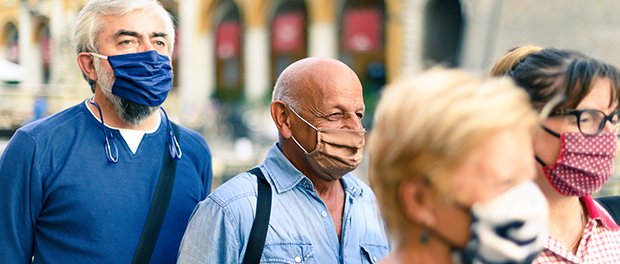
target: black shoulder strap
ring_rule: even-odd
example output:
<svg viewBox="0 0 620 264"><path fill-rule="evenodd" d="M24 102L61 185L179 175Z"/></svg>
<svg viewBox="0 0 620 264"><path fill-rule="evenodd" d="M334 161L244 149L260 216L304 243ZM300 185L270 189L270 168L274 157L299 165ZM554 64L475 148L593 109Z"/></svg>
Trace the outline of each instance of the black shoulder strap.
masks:
<svg viewBox="0 0 620 264"><path fill-rule="evenodd" d="M161 172L155 192L146 220L137 248L132 260L131 264L144 263L149 263L162 226L165 215L170 201L173 188L177 164L177 159L172 159L168 149L170 145L166 143L165 145ZM178 142L180 140L178 126L171 122L171 125ZM166 136L170 132L167 128Z"/></svg>
<svg viewBox="0 0 620 264"><path fill-rule="evenodd" d="M257 198L256 215L251 230L243 262L243 264L258 264L263 250L269 223L271 204L272 196L271 189L261 170L257 166L248 172L256 176L257 176L258 190Z"/></svg>
<svg viewBox="0 0 620 264"><path fill-rule="evenodd" d="M620 225L620 196L609 196L607 197L601 197L596 199L607 211L612 217L615 221L616 223Z"/></svg>

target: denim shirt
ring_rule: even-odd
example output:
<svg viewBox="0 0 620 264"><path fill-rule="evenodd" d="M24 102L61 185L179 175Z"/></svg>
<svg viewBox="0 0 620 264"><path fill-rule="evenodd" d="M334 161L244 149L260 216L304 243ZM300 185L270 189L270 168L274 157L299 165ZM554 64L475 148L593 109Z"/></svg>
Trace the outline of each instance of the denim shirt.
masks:
<svg viewBox="0 0 620 264"><path fill-rule="evenodd" d="M340 180L345 191L345 204L342 222L341 240L339 241L334 224L327 208L316 192L311 181L294 167L275 143L270 149L264 162L259 166L272 188L272 203L270 220L263 252L261 258L261 263L317 263L321 264L344 263L375 263L388 253L388 240L385 233L384 223L378 211L375 196L369 187L350 173L343 176ZM196 207L182 241L179 253L178 263L242 263L256 209L257 181L255 176L245 172L238 175L218 188Z"/></svg>

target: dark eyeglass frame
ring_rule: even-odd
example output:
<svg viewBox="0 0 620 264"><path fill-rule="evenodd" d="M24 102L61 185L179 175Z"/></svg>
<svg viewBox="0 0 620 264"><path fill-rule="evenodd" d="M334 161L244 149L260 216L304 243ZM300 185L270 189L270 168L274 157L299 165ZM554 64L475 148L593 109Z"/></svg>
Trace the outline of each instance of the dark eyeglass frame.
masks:
<svg viewBox="0 0 620 264"><path fill-rule="evenodd" d="M580 110L574 109L560 109L550 114L549 117L556 116L563 116L572 115L576 116L577 120L577 125L581 134L588 135L596 135L600 133L603 129L608 121L613 125L615 130L616 128L617 130L620 119L620 110L616 110L610 115L606 115L603 111L595 109L584 109ZM593 111L601 113L604 117L597 130L595 133L584 133L581 128L581 115L585 112L590 112ZM615 116L619 116L615 124L613 118Z"/></svg>
<svg viewBox="0 0 620 264"><path fill-rule="evenodd" d="M114 138L112 132L107 132L106 128L105 127L101 110L98 104L94 101L94 97L91 97L88 102L96 106L99 112L102 128L103 133L105 138L104 148L106 156L107 159L109 163L117 163L118 161L118 148ZM113 152L111 147L110 142L112 142L113 149L114 151Z"/></svg>
<svg viewBox="0 0 620 264"><path fill-rule="evenodd" d="M94 96L89 99L89 103L90 103L96 106L99 112L100 118L105 139L104 148L107 159L109 163L114 163L114 164L118 162L118 148L114 138L112 132L107 132L103 119L102 113L100 108L98 104L94 101ZM166 119L167 125L167 131L168 137L167 141L168 145L169 153L172 159L180 160L182 156L182 152L180 146L176 137L173 132L172 126L164 109L160 107L164 114ZM113 152L110 143L112 141Z"/></svg>

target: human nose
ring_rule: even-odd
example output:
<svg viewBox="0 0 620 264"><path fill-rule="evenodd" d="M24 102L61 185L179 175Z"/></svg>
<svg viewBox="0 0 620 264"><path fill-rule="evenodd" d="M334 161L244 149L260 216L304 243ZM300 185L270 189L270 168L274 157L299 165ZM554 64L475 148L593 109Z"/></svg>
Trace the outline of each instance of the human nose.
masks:
<svg viewBox="0 0 620 264"><path fill-rule="evenodd" d="M607 132L617 132L617 128L618 126L617 121L615 125L612 121L613 120L606 119L605 118L604 123L605 121L604 126L602 131Z"/></svg>
<svg viewBox="0 0 620 264"><path fill-rule="evenodd" d="M138 52L144 52L154 50L156 50L154 45L153 44L150 40L145 38L139 46L138 48Z"/></svg>
<svg viewBox="0 0 620 264"><path fill-rule="evenodd" d="M343 129L358 130L363 130L363 127L361 123L361 119L357 114L354 114L350 115L344 120Z"/></svg>

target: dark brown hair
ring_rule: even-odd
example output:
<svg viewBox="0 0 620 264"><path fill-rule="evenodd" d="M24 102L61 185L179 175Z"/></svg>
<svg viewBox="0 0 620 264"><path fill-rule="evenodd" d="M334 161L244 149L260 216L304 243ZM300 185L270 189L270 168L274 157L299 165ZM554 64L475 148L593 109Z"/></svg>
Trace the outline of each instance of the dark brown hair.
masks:
<svg viewBox="0 0 620 264"><path fill-rule="evenodd" d="M561 50L553 48L543 48L532 46L513 48L495 63L491 71L492 76L509 75L516 84L523 88L530 96L532 106L539 111L553 98L559 94L564 95L564 99L552 110L563 109L574 109L592 89L593 82L599 78L609 78L611 86L611 94L610 107L620 97L620 72L613 66L589 57L579 52L568 50Z"/></svg>

